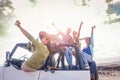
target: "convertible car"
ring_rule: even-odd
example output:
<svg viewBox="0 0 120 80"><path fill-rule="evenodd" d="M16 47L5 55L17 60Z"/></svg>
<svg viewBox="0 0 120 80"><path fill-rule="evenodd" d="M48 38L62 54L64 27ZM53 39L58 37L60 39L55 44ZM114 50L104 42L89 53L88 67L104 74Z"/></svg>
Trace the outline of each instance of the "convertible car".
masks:
<svg viewBox="0 0 120 80"><path fill-rule="evenodd" d="M95 62L96 61L94 61L90 63L89 62L90 70L85 70L83 66L82 67L82 62L79 61L79 66L74 66L74 69L70 70L67 64L65 62L64 67L65 68L60 67L63 65L63 60L60 59L62 59L60 53L57 53L57 57L56 58L56 54L51 54L49 56L47 60L46 61L45 65L43 65L43 67L38 70L34 72L24 72L24 71L20 69L21 63L26 60L32 55L28 48L28 43L18 43L18 45L17 43L11 52L9 51L6 52L6 60L4 64L4 66L0 66L0 80L98 80L98 76L97 69ZM78 61L80 58L81 57L78 57ZM55 45L54 45L54 47L57 47ZM54 50L52 51L55 53ZM20 47L22 48L17 48ZM54 49L56 48L54 48L52 48ZM22 49L23 48L25 49Z"/></svg>

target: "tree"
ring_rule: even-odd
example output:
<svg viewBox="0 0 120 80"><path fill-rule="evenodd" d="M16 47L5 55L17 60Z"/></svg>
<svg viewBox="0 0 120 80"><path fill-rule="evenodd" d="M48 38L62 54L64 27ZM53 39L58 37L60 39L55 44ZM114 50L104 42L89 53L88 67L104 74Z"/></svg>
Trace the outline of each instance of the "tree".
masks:
<svg viewBox="0 0 120 80"><path fill-rule="evenodd" d="M14 8L12 5L12 2L9 0L1 0L0 3L0 36L3 36L5 33L7 27L9 27L9 24L8 23L13 14Z"/></svg>
<svg viewBox="0 0 120 80"><path fill-rule="evenodd" d="M4 35L5 34L6 34L7 27L8 29L10 25L9 22L15 15L13 14L14 10L14 8L12 4L12 1L10 0L0 0L0 37ZM30 0L28 1L34 5L37 3L37 0Z"/></svg>
<svg viewBox="0 0 120 80"><path fill-rule="evenodd" d="M88 6L88 2L91 0L74 0L74 4L77 6Z"/></svg>
<svg viewBox="0 0 120 80"><path fill-rule="evenodd" d="M113 23L120 22L120 15L119 17L120 13L120 1L113 3L111 2L114 0L106 0L107 5L108 3L108 7L106 11L106 12L108 15L109 19L110 20L105 22L105 23L109 23L109 24ZM116 14L117 18L111 19L111 15L114 15L112 14Z"/></svg>

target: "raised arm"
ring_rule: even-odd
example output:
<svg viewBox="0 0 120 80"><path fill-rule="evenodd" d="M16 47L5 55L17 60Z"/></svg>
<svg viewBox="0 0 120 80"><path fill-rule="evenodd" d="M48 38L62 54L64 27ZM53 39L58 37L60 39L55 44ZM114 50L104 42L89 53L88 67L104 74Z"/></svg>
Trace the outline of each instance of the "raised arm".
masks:
<svg viewBox="0 0 120 80"><path fill-rule="evenodd" d="M92 36L94 32L95 27L96 28L95 24L92 28L91 33Z"/></svg>
<svg viewBox="0 0 120 80"><path fill-rule="evenodd" d="M34 45L34 42L36 42L34 38L32 37L30 33L29 33L24 29L22 27L19 21L17 20L15 23L15 24L21 31Z"/></svg>
<svg viewBox="0 0 120 80"><path fill-rule="evenodd" d="M17 20L15 23L15 24L21 31L25 36L28 34L29 34L26 30L21 27L21 25L20 21Z"/></svg>
<svg viewBox="0 0 120 80"><path fill-rule="evenodd" d="M85 40L87 38L85 37L81 38L78 40Z"/></svg>
<svg viewBox="0 0 120 80"><path fill-rule="evenodd" d="M80 31L83 24L83 21L82 23L81 21L80 26L78 30L77 38L79 39L80 37Z"/></svg>
<svg viewBox="0 0 120 80"><path fill-rule="evenodd" d="M52 26L58 31L56 32L62 32L56 27L55 23L52 22Z"/></svg>
<svg viewBox="0 0 120 80"><path fill-rule="evenodd" d="M91 38L90 36L91 45L95 46L94 45L94 41L93 36L94 30L96 26L94 25L91 30Z"/></svg>
<svg viewBox="0 0 120 80"><path fill-rule="evenodd" d="M57 32L56 36L63 35L61 36L66 35L59 29L57 29L59 28L55 25L56 24L52 22L52 25L58 33Z"/></svg>

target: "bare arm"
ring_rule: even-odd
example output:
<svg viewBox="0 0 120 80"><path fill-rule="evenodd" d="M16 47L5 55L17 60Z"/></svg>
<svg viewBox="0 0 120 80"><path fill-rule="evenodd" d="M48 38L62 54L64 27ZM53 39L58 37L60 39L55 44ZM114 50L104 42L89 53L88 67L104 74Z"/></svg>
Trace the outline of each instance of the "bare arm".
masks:
<svg viewBox="0 0 120 80"><path fill-rule="evenodd" d="M52 26L55 28L58 33L57 36L60 35L64 35L64 33L56 27L56 26L52 21Z"/></svg>
<svg viewBox="0 0 120 80"><path fill-rule="evenodd" d="M15 24L21 31L25 36L28 34L29 34L26 30L22 28L20 22L17 20Z"/></svg>
<svg viewBox="0 0 120 80"><path fill-rule="evenodd" d="M91 43L90 43L93 47L94 45L94 41L93 36L94 30L96 26L95 25L92 27L90 40Z"/></svg>
<svg viewBox="0 0 120 80"><path fill-rule="evenodd" d="M95 28L96 28L95 24L92 28L91 33L92 36Z"/></svg>
<svg viewBox="0 0 120 80"><path fill-rule="evenodd" d="M79 40L85 40L86 38L85 36L84 38L80 38Z"/></svg>
<svg viewBox="0 0 120 80"><path fill-rule="evenodd" d="M83 24L83 21L82 23L81 21L80 26L78 30L78 34L77 37L79 40L80 36L80 31Z"/></svg>
<svg viewBox="0 0 120 80"><path fill-rule="evenodd" d="M92 28L91 32L91 36L93 36L93 33L96 26L94 25ZM84 38L80 38L79 40L84 40L88 37L82 37Z"/></svg>
<svg viewBox="0 0 120 80"><path fill-rule="evenodd" d="M34 45L35 39L30 35L32 34L28 33L25 29L23 29L19 21L17 20L15 24L21 31Z"/></svg>

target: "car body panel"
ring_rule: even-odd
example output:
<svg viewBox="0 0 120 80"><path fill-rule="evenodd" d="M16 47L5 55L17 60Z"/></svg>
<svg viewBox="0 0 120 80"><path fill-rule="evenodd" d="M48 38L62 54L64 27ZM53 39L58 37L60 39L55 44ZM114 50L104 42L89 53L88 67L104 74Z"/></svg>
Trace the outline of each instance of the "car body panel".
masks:
<svg viewBox="0 0 120 80"><path fill-rule="evenodd" d="M3 67L5 66L0 67L0 80L62 80L60 79L65 80L90 80L90 70L55 70L55 72L51 72L51 70L43 71L45 70L40 70L33 72L25 72L22 70L18 70L11 65L8 67Z"/></svg>
<svg viewBox="0 0 120 80"><path fill-rule="evenodd" d="M41 76L39 80L90 80L90 71L88 70L78 70L80 71L72 70L68 70L64 71L66 70L58 71L60 70L56 71L53 73L52 74L49 70L49 72L41 71L40 77Z"/></svg>
<svg viewBox="0 0 120 80"><path fill-rule="evenodd" d="M5 70L4 66L0 66L0 80L5 80L3 79L4 77L4 68Z"/></svg>
<svg viewBox="0 0 120 80"><path fill-rule="evenodd" d="M57 68L57 70L53 70L52 68L52 70L48 68L49 69L46 69L48 65L43 68L44 69L40 68L43 70L39 70L34 72L24 72L22 69L21 71L19 66L19 69L16 64L16 62L19 64L18 62L22 63L21 60L25 61L26 60L33 54L29 54L29 52L24 51L17 49L17 47L21 47L22 44L20 42L20 44L15 46L12 51L12 52L11 54L8 50L6 53L6 59L5 64L2 64L5 66L0 66L0 80L90 80L91 78L90 70L85 70L81 68L80 67L80 64L79 67L80 69L79 69L77 68L73 70L68 69L70 68L62 69L60 64ZM58 59L59 57L54 61L56 62L54 63L58 63ZM53 55L52 55L53 57L51 58L52 60L54 56L57 57L57 56ZM19 52L22 52L22 54L19 54ZM65 67L67 66L68 68L68 65L65 65ZM60 55L57 55L60 56L61 53L58 54ZM25 47L24 45L23 48ZM53 68L53 65L52 66ZM56 66L55 67L56 69Z"/></svg>
<svg viewBox="0 0 120 80"><path fill-rule="evenodd" d="M39 72L40 71L30 72L25 72L22 70L18 70L11 65L9 67L5 67L4 76L4 80L38 80Z"/></svg>

